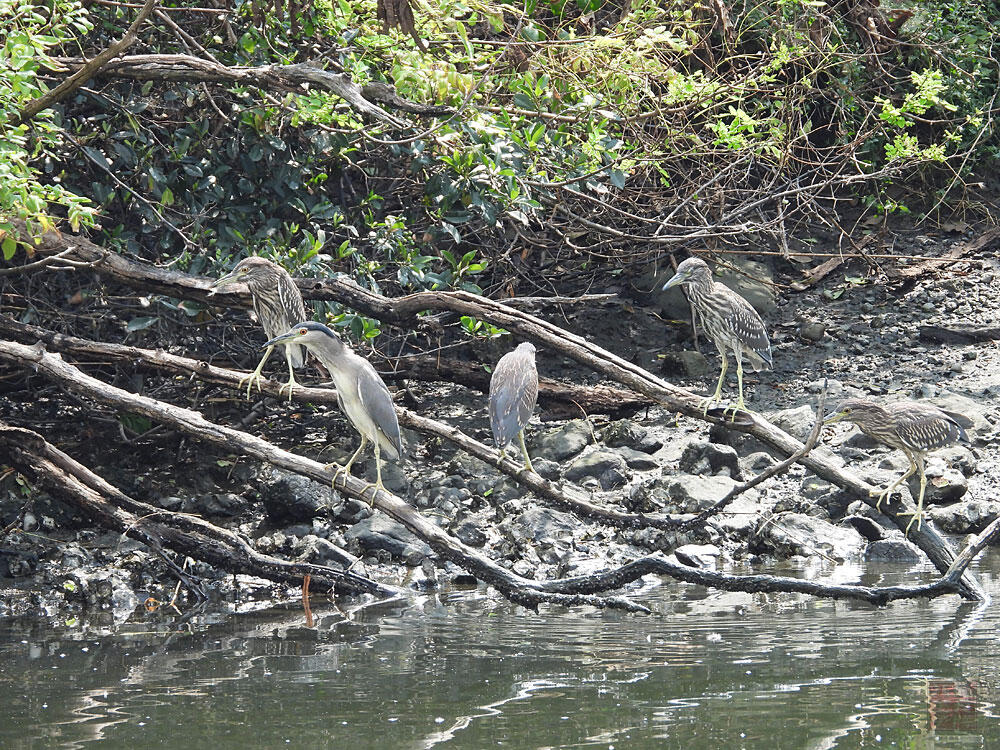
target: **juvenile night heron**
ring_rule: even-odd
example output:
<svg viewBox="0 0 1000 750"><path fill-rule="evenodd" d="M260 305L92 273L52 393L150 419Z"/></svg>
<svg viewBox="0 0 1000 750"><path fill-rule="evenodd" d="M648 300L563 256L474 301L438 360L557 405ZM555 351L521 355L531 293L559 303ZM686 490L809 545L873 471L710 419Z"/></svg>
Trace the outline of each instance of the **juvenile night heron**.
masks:
<svg viewBox="0 0 1000 750"><path fill-rule="evenodd" d="M905 534L916 520L919 531L922 521L922 507L926 484L924 468L924 456L927 452L946 447L960 441L969 441L965 429L972 426L973 422L963 415L946 411L929 404L906 401L881 405L866 399L847 399L840 403L834 412L826 416L824 423L848 421L857 425L862 432L879 442L904 451L910 463L908 470L887 488L877 494L876 509L901 484L916 472L920 473L920 487L916 511L900 514L913 516L906 528Z"/></svg>
<svg viewBox="0 0 1000 750"><path fill-rule="evenodd" d="M361 445L344 466L338 466L333 480L342 473L350 473L351 467L369 442L373 443L376 462L377 481L371 487L376 488L373 497L382 486L381 461L383 450L393 462L402 457L402 441L396 412L389 390L370 362L355 353L329 328L317 322L302 322L267 342L265 346L274 346L280 343L294 342L308 348L330 372L336 387L341 409L361 436Z"/></svg>
<svg viewBox="0 0 1000 750"><path fill-rule="evenodd" d="M745 408L743 392L743 356L747 357L750 366L755 372L772 367L770 343L764 323L754 308L742 297L722 284L714 282L710 267L698 257L691 257L680 263L675 274L663 286L664 290L679 285L684 285L701 329L712 339L722 358L721 371L715 393L701 402L706 414L710 404L721 401L721 391L728 365L727 351L732 351L736 359L739 390L739 398L733 410L733 420L738 410Z"/></svg>
<svg viewBox="0 0 1000 750"><path fill-rule="evenodd" d="M517 436L525 461L526 469L534 472L524 439L524 429L531 417L537 398L538 380L535 358L536 348L531 343L525 342L506 354L498 361L491 378L489 398L489 410L491 427L495 442L502 455L510 442Z"/></svg>
<svg viewBox="0 0 1000 750"><path fill-rule="evenodd" d="M238 282L244 282L250 291L255 314L267 337L276 337L307 317L302 297L290 275L277 264L259 257L247 257L239 262L232 271L213 282L210 296L223 287ZM284 351L289 371L289 379L279 392L288 387L290 401L295 383L294 369L304 366L306 354L304 347L296 344L285 344ZM265 363L275 349L272 343L267 349L254 371L239 381L239 388L247 381L247 399L255 381L260 391L261 372Z"/></svg>

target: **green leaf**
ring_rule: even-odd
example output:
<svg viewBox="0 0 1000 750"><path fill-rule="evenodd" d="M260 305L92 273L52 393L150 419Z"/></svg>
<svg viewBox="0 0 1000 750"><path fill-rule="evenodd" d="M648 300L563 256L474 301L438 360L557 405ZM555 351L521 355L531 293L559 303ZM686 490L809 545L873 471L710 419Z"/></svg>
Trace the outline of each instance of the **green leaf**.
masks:
<svg viewBox="0 0 1000 750"><path fill-rule="evenodd" d="M2 249L5 262L6 261L10 261L13 257L17 248L17 242L12 237L8 236L2 240Z"/></svg>
<svg viewBox="0 0 1000 750"><path fill-rule="evenodd" d="M148 329L152 326L159 320L159 316L145 316L135 318L129 321L127 325L127 331L131 332Z"/></svg>

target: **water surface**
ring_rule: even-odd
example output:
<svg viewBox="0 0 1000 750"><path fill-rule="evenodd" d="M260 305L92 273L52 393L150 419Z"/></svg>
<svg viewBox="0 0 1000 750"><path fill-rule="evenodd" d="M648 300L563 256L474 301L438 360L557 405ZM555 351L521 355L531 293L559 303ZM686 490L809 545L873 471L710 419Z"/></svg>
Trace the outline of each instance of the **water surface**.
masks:
<svg viewBox="0 0 1000 750"><path fill-rule="evenodd" d="M727 594L647 577L645 587L629 594L657 610L651 617L585 609L543 608L539 616L507 603L488 590L450 591L380 605L313 603L314 625L308 628L299 604L259 612L139 613L122 625L91 618L56 626L45 620L9 619L0 623L1 747L214 748L685 748L1000 748L1000 650L996 637L1000 614L994 606L963 603L955 596L876 607L795 596ZM991 592L999 594L1000 551L991 551L977 571ZM914 581L920 574L895 566L865 573L866 583ZM858 576L860 571L841 567L837 577Z"/></svg>

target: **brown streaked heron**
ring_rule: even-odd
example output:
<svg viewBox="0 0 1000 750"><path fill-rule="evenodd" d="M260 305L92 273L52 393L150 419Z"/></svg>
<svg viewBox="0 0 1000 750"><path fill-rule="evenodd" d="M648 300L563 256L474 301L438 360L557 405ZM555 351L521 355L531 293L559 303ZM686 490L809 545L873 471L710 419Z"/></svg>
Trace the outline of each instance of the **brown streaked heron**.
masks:
<svg viewBox="0 0 1000 750"><path fill-rule="evenodd" d="M243 259L228 273L216 280L212 285L210 296L225 286L240 282L245 283L250 291L253 307L258 321L269 339L287 331L298 322L306 319L305 307L301 294L288 272L276 264L263 258L251 256ZM294 368L300 368L305 364L306 352L304 347L296 344L285 344L283 348L289 371L289 380L280 388L279 393L288 387L288 398L292 399L292 389L295 385ZM239 388L247 381L247 399L255 381L260 391L261 373L264 365L273 352L274 346L270 344L254 371L239 381Z"/></svg>
<svg viewBox="0 0 1000 750"><path fill-rule="evenodd" d="M843 421L853 422L864 433L880 443L903 451L910 462L908 470L883 491L877 493L876 509L901 484L919 470L920 486L916 511L899 514L913 516L908 524L904 533L908 533L915 520L919 531L922 521L922 508L926 485L924 457L927 452L950 446L959 441L969 441L966 431L974 423L962 414L946 411L930 404L908 401L903 401L881 405L869 400L854 398L844 400L823 421L827 424Z"/></svg>
<svg viewBox="0 0 1000 750"><path fill-rule="evenodd" d="M697 257L690 257L679 264L676 273L663 285L663 290L680 285L684 286L701 328L713 341L722 359L721 370L715 394L702 400L702 408L706 414L710 405L721 401L721 391L728 365L727 352L731 351L736 358L739 398L732 411L734 421L738 410L746 408L743 393L743 359L745 355L752 370L757 371L772 368L772 358L770 344L765 325L758 313L744 298L724 285L713 280L712 271L704 261Z"/></svg>
<svg viewBox="0 0 1000 750"><path fill-rule="evenodd" d="M268 341L265 346L294 342L309 349L330 372L337 390L340 408L361 436L361 444L344 466L337 466L333 481L342 473L349 474L351 467L369 442L373 443L376 462L377 481L367 487L374 487L373 500L378 490L384 489L381 472L382 452L386 453L391 460L399 461L403 453L402 440L396 412L389 390L370 362L357 354L330 329L321 323L309 321L296 324L288 331ZM337 465L329 464L327 469Z"/></svg>
<svg viewBox="0 0 1000 750"><path fill-rule="evenodd" d="M535 360L536 347L525 341L499 359L491 377L489 399L490 422L494 440L502 457L507 446L514 438L518 438L527 470L534 472L524 439L524 430L530 419L536 402L538 389L538 378Z"/></svg>

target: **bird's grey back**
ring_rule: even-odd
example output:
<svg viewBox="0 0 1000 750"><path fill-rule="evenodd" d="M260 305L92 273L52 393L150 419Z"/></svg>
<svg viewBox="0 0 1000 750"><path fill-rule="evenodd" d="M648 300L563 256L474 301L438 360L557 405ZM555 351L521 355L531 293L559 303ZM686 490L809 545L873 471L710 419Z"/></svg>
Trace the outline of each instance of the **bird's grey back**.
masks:
<svg viewBox="0 0 1000 750"><path fill-rule="evenodd" d="M403 457L403 444L397 416L391 394L384 382L369 361L351 351L348 356L352 357L357 365L357 386L362 405L369 413L379 430L380 444L380 448L388 453L391 460L398 461Z"/></svg>
<svg viewBox="0 0 1000 750"><path fill-rule="evenodd" d="M897 433L907 449L923 452L945 447L960 441L969 442L965 426L971 427L973 422L963 415L945 411L933 405L916 402L900 402L888 407Z"/></svg>
<svg viewBox="0 0 1000 750"><path fill-rule="evenodd" d="M529 344L522 344L502 357L495 367L491 378L489 400L490 423L496 446L503 448L529 423L537 399L538 381L534 347Z"/></svg>

